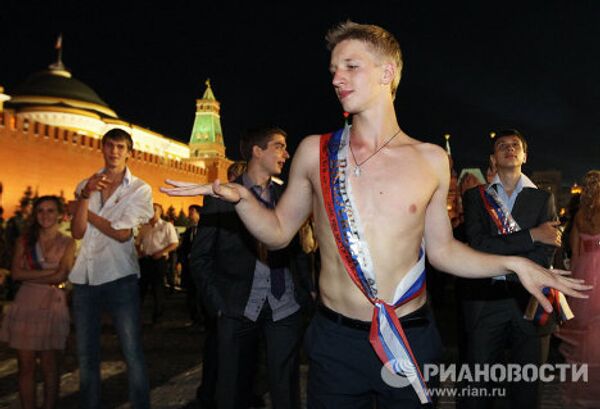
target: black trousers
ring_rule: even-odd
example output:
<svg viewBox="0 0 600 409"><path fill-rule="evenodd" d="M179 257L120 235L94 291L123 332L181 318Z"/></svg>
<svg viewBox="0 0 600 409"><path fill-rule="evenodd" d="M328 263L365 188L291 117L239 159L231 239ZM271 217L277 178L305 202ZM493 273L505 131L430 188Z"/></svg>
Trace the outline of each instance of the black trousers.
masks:
<svg viewBox="0 0 600 409"><path fill-rule="evenodd" d="M371 409L375 407L379 409L418 408L429 407L422 405L412 386L395 387L386 382L382 373L383 364L376 354L369 340L369 323L351 325L351 319L341 316L344 322L333 322L331 315L337 313L329 311L326 316L320 307L305 334L305 349L310 361L308 380L308 409ZM437 363L441 359L442 351L441 340L429 307L424 307L422 324L411 326L407 325L404 330L414 354L422 370L424 363ZM437 387L437 379L428 381L427 387Z"/></svg>
<svg viewBox="0 0 600 409"><path fill-rule="evenodd" d="M246 409L249 405L249 399L252 392L253 378L256 372L257 349L260 335L264 338L266 346L268 381L273 409L293 409L300 408L299 369L299 351L302 329L302 317L299 311L279 321L272 321L272 313L266 302L257 321L253 322L245 318L235 318L224 316L218 317L218 361L217 404L219 409Z"/></svg>
<svg viewBox="0 0 600 409"><path fill-rule="evenodd" d="M181 263L181 287L186 293L186 306L188 310L191 321L195 324L200 322L201 315L200 300L198 300L198 292L191 275L191 268L188 260ZM209 321L207 317L205 321ZM205 323L206 327L209 323ZM204 314L205 318L206 314Z"/></svg>
<svg viewBox="0 0 600 409"><path fill-rule="evenodd" d="M215 402L218 372L218 350L217 319L205 313L205 326L206 334L204 342L203 353L202 384L197 388L196 395L197 400L202 409L211 409L217 407Z"/></svg>
<svg viewBox="0 0 600 409"><path fill-rule="evenodd" d="M154 302L153 307L153 321L157 320L164 310L164 279L167 268L167 260L163 257L156 260L147 256L139 259L141 273L140 282L140 296L142 304L149 287L151 288Z"/></svg>
<svg viewBox="0 0 600 409"><path fill-rule="evenodd" d="M524 365L528 364L541 365L545 360L545 353L550 336L538 336L536 326L523 318L523 314L515 300L510 298L496 300L480 301L463 301L463 310L465 321L467 343L466 354L466 360L469 365L507 363ZM467 386L486 389L488 396L466 397L460 401L458 407L465 409L488 409L493 407L495 398L491 396L494 388L503 388L508 387L509 407L534 409L540 407L540 385L538 381L532 382L513 382L505 384L483 383L472 384Z"/></svg>

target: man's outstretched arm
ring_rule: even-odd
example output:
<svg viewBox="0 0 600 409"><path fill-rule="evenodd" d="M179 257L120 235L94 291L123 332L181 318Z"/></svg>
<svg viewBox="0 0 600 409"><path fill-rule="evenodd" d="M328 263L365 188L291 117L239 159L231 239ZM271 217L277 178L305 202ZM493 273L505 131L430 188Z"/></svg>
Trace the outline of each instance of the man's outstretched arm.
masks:
<svg viewBox="0 0 600 409"><path fill-rule="evenodd" d="M213 184L199 185L182 182L166 181L176 188L160 188L163 192L173 196L185 196L208 195L236 204L235 208L240 218L252 235L272 249L283 248L289 243L311 212L312 199L313 193L308 171L318 166L319 136L314 135L306 138L302 141L295 154L292 162L288 186L274 210L267 209L258 202L249 190L238 184L221 184L217 179Z"/></svg>
<svg viewBox="0 0 600 409"><path fill-rule="evenodd" d="M446 207L449 179L449 167L446 153L440 149L431 156L435 156L431 162L438 176L439 184L426 210L425 223L425 239L428 257L434 267L452 274L468 278L484 278L507 274L513 272L517 274L522 284L531 294L535 296L546 311L551 311L552 307L541 291L546 287L551 287L577 298L587 298L584 294L580 292L591 288L580 281L572 279L546 269L527 259L521 257L501 256L477 252L453 238Z"/></svg>

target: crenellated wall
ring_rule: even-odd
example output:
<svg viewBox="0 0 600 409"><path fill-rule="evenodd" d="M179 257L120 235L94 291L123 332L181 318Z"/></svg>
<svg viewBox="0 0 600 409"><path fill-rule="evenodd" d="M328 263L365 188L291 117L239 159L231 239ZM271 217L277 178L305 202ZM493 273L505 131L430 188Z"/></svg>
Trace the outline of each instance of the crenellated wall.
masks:
<svg viewBox="0 0 600 409"><path fill-rule="evenodd" d="M27 186L31 186L39 195L63 193L67 200L73 199L75 187L79 181L100 169L103 165L102 155L100 149L100 140L65 129L17 118L11 111L0 112L0 181L4 187L0 203L5 209L5 219L13 214ZM164 179L180 180L198 183L205 183L217 177L226 180L226 167L217 162L211 163L209 168L203 169L191 164L136 150L128 163L133 174L143 179L152 186L154 199L165 207L174 206L177 212L183 208L186 213L188 205L202 202L201 198L172 198L159 192L159 187L164 185Z"/></svg>

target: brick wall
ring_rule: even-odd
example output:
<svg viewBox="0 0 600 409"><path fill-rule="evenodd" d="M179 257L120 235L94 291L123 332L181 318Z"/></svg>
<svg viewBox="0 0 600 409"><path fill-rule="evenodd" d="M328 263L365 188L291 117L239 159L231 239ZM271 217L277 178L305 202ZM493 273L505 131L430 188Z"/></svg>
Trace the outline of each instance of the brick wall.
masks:
<svg viewBox="0 0 600 409"><path fill-rule="evenodd" d="M62 191L66 199L72 200L74 189L78 182L101 168L103 164L99 140L65 129L19 119L10 111L0 112L0 182L4 185L1 204L5 211L5 218L11 217L28 185L40 195L51 194L60 195ZM223 181L227 177L219 163L213 164L214 169L202 169L187 163L179 162L143 152L136 151L129 161L129 166L133 174L143 179L153 187L154 201L161 203L166 209L173 204L178 213L182 207L187 214L187 207L191 204L203 202L201 198L172 198L159 192L159 188L165 179L172 179L206 184L210 176L219 175Z"/></svg>

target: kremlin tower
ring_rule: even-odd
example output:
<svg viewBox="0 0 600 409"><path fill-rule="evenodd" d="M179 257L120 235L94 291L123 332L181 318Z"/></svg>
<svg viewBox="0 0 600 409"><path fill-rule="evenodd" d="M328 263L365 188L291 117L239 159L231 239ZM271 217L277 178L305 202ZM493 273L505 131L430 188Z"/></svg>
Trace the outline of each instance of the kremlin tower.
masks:
<svg viewBox="0 0 600 409"><path fill-rule="evenodd" d="M188 162L193 164L201 168L209 170L209 179L214 180L225 172L231 161L226 158L220 119L220 104L216 99L211 87L210 81L208 78L205 83L206 89L201 99L196 100L196 111L195 118L188 146L190 151Z"/></svg>

